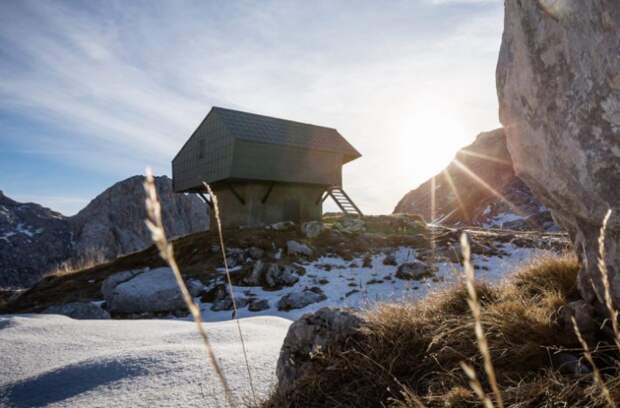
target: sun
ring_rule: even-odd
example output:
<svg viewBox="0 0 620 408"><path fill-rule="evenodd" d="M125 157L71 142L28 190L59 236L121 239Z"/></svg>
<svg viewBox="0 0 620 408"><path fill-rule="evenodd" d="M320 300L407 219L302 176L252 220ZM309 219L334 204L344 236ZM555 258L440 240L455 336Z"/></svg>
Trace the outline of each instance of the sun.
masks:
<svg viewBox="0 0 620 408"><path fill-rule="evenodd" d="M453 116L439 110L429 110L417 111L403 121L399 137L400 150L399 155L402 159L402 163L406 166L405 172L415 175L415 179L424 180L438 173L449 164L459 149L469 142L464 126Z"/></svg>

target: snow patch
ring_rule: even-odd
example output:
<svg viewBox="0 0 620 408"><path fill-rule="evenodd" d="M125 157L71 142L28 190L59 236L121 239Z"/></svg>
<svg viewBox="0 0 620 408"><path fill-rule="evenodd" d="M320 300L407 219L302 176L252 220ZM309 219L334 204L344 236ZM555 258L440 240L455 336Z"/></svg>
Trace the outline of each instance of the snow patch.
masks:
<svg viewBox="0 0 620 408"><path fill-rule="evenodd" d="M208 363L206 351L193 323L167 320L84 320L80 321L57 315L16 315L0 317L0 406L93 407L191 407L212 408L226 406L223 390L212 367ZM259 398L266 395L275 381L275 369L280 347L290 324L287 320L271 317L256 317L240 321L246 343L250 368ZM236 400L235 406L243 406L242 398L249 397L250 387L236 328L233 322L205 323L216 356L224 371Z"/></svg>

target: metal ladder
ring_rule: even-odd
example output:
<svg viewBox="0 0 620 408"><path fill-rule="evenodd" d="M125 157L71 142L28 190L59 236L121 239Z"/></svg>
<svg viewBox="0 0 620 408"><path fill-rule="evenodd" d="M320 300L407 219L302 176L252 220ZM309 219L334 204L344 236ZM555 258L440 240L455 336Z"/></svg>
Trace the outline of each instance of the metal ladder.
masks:
<svg viewBox="0 0 620 408"><path fill-rule="evenodd" d="M327 190L323 198L323 201L329 196L335 201L338 206L345 214L363 216L363 214L361 211L344 191L340 186L330 186Z"/></svg>

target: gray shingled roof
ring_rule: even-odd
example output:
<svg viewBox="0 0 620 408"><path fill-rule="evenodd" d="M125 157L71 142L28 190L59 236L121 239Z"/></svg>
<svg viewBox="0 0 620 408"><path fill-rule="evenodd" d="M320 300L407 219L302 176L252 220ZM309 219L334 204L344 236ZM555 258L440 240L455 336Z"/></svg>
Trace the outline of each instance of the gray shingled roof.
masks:
<svg viewBox="0 0 620 408"><path fill-rule="evenodd" d="M285 145L317 150L333 151L344 154L347 162L362 156L351 144L350 145L336 129L319 126L282 119L213 106L212 111L224 122L227 128L234 137L241 139L258 142Z"/></svg>

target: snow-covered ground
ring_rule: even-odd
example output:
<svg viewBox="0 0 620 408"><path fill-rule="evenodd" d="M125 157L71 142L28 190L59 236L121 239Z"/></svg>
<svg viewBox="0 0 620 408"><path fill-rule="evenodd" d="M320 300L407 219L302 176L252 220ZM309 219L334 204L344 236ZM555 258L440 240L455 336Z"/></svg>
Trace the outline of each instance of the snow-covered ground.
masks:
<svg viewBox="0 0 620 408"><path fill-rule="evenodd" d="M8 407L195 407L208 408L226 406L220 384L208 361L204 346L191 322L167 320L114 320L110 321L76 320L56 315L15 315L0 317L0 407ZM255 386L260 395L265 395L273 384L278 353L290 321L275 317L257 317L240 320L246 342ZM216 355L221 363L238 402L250 397L250 389L242 352L234 322L206 323Z"/></svg>
<svg viewBox="0 0 620 408"><path fill-rule="evenodd" d="M413 301L423 298L432 290L443 288L453 284L462 278L462 268L459 264L445 262L437 264L438 269L434 276L420 280L402 280L395 277L397 266L383 264L385 253L372 256L372 268L362 268L362 258L348 261L335 257L323 257L316 261L307 263L300 263L307 271L294 286L272 291L257 287L234 286L235 297L247 297L253 294L258 299L266 299L269 303L269 308L259 312L249 311L247 307L240 308L239 317L263 315L278 316L295 321L304 314L329 306L363 308L370 307L378 302L394 302ZM547 251L517 247L507 243L502 249L509 255L501 256L482 256L474 255L473 262L476 267L476 279L492 282L499 282L524 262ZM324 301L312 304L300 309L285 311L278 310L277 303L281 297L293 292L298 292L306 287L319 287L327 297ZM211 311L212 303L202 303L201 307L205 321L218 321L231 319L231 311ZM416 257L415 250L410 248L400 248L393 252L397 264L413 261Z"/></svg>

